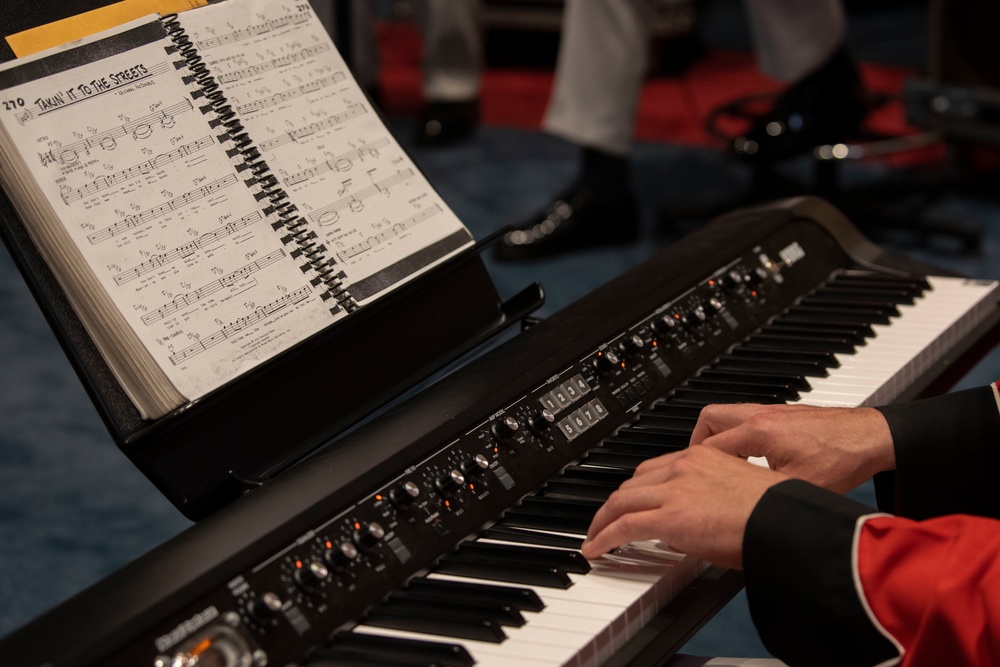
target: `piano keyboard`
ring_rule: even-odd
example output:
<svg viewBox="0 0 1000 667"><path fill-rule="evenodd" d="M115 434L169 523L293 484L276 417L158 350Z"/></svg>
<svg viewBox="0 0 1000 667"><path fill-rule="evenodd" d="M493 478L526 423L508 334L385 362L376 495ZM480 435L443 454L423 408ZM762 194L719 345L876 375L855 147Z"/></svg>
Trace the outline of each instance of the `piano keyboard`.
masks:
<svg viewBox="0 0 1000 667"><path fill-rule="evenodd" d="M503 539L504 520L474 543L512 549L497 565L490 580L434 570L418 583L457 582L531 592L540 604L517 615L516 624L504 622L498 609L468 615L478 629L488 625L493 633L488 640L463 638L461 630L445 617L428 632L413 632L413 620L450 606L472 605L485 596L482 589L470 589L467 596L428 600L428 606L393 621L374 615L379 625L363 624L334 640L317 664L326 666L379 664L383 656L350 642L357 635L367 636L375 647L380 637L442 648L441 637L449 638L464 660L436 664L597 666L605 663L669 601L704 569L704 564L684 555L667 551L654 541L629 545L582 570L564 572L564 578L538 576L530 588L516 588L533 579L504 571L503 564L516 564L525 557L517 552L525 541L541 552L559 550L545 538L567 539L565 555L576 555L592 513L642 460L684 447L703 404L749 400L845 407L883 404L911 384L982 316L976 311L993 306L988 298L996 288L992 283L942 277L906 281L879 274L856 273L837 276L817 293L824 306L805 300L739 348L738 357L761 362L754 349L787 359L806 350L824 355L828 361L810 375L797 375L795 366L788 366L786 375L728 374L722 379L708 369L662 401L592 451L581 463L549 481L535 498L557 501L534 515L538 517L511 542ZM581 512L577 522L561 522L559 510L568 502ZM811 320L802 313L822 307L824 311ZM782 362L769 360L773 370L782 370ZM433 664L419 660L407 664Z"/></svg>
<svg viewBox="0 0 1000 667"><path fill-rule="evenodd" d="M851 406L913 398L1000 324L997 283L903 273L862 240L829 210L799 203L719 221L483 356L342 440L325 453L277 478L1 642L0 664L193 666L202 660L229 667L385 665L658 665L735 592L739 578L650 542L634 544L588 564L577 551L596 508L644 460L685 447L702 405L720 402L791 402ZM850 257L866 257L863 271Z"/></svg>

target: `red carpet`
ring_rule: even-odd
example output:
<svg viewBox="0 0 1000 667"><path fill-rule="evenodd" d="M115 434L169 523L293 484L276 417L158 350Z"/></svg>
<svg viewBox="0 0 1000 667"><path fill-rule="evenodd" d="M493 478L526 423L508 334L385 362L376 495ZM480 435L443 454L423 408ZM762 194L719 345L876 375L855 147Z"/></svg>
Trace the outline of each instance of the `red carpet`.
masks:
<svg viewBox="0 0 1000 667"><path fill-rule="evenodd" d="M680 77L653 77L646 82L641 101L636 131L637 139L701 146L717 145L716 141L704 128L704 120L712 109L741 97L780 90L780 85L762 75L756 68L753 53L711 50ZM534 69L490 69L484 75L481 98L482 120L483 124L530 129L539 129L552 84L553 72ZM390 114L412 114L421 108L421 39L418 31L407 23L381 23L378 30L382 61L381 86L385 111ZM864 81L872 92L894 94L900 91L904 80L915 72L905 67L864 63L862 67ZM883 134L898 135L909 131L901 104L890 103L872 113L867 122L868 129ZM727 133L739 130L739 125L731 123L722 127Z"/></svg>

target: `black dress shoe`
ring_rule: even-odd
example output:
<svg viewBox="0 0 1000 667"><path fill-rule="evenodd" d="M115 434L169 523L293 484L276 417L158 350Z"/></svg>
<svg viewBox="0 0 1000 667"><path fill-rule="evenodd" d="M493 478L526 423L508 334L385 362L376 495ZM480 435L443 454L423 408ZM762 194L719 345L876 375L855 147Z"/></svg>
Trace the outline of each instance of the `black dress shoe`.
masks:
<svg viewBox="0 0 1000 667"><path fill-rule="evenodd" d="M578 186L526 222L505 234L494 247L494 257L503 260L515 260L547 257L579 249L633 243L639 238L637 207L633 196L627 192L610 196L599 196L591 189Z"/></svg>
<svg viewBox="0 0 1000 667"><path fill-rule="evenodd" d="M421 145L430 146L440 146L463 141L470 136L478 123L479 113L478 101L462 101L460 102L433 102L428 104L419 117L416 130L416 142Z"/></svg>
<svg viewBox="0 0 1000 667"><path fill-rule="evenodd" d="M772 110L756 120L748 132L734 140L732 149L738 156L762 162L780 160L809 153L817 146L841 143L858 136L861 124L869 109L856 65L842 47L821 67L790 87L778 97Z"/></svg>

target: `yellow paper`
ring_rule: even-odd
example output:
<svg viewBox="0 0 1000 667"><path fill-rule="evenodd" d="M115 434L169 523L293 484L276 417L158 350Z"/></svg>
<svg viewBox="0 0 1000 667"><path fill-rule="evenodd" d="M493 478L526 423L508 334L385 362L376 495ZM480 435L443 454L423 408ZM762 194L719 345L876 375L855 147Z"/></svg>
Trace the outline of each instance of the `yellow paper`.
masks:
<svg viewBox="0 0 1000 667"><path fill-rule="evenodd" d="M176 13L208 4L208 0L123 0L113 4L5 37L6 41L17 57L23 57L56 46L91 35L153 13L165 14Z"/></svg>

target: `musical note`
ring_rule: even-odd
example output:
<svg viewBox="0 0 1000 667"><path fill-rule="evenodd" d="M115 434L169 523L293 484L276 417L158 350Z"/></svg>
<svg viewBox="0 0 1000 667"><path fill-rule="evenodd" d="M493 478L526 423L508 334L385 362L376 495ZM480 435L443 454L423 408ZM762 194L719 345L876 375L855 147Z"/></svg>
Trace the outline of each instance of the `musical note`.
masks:
<svg viewBox="0 0 1000 667"><path fill-rule="evenodd" d="M194 42L199 51L204 51L224 45L237 42L276 30L289 25L296 25L309 21L310 12L302 12L284 16L223 35Z"/></svg>
<svg viewBox="0 0 1000 667"><path fill-rule="evenodd" d="M161 154L150 160L128 168L110 175L100 177L88 184L75 189L62 191L61 195L64 202L68 204L81 199L95 192L109 188L117 184L150 172L164 165L202 150L214 144L212 136L206 136L196 141L179 147L169 153Z"/></svg>
<svg viewBox="0 0 1000 667"><path fill-rule="evenodd" d="M206 337L200 339L194 344L171 355L169 359L174 365L178 365L184 361L222 342L228 338L286 308L307 298L311 294L310 286L305 286L265 306L259 307L250 315L240 318L225 326L220 330Z"/></svg>
<svg viewBox="0 0 1000 667"><path fill-rule="evenodd" d="M310 214L308 219L321 225L327 225L331 223L331 214L338 214L343 209L348 208L356 213L363 208L362 200L379 193L388 194L389 188L412 177L414 173L412 169L405 169L394 174L345 198L339 200Z"/></svg>
<svg viewBox="0 0 1000 667"><path fill-rule="evenodd" d="M257 272L278 261L286 255L284 251L279 249L260 259L242 267L219 279L190 292L178 296L168 303L140 318L147 326L163 319L171 314L189 306L223 289L231 287L244 278Z"/></svg>
<svg viewBox="0 0 1000 667"><path fill-rule="evenodd" d="M86 236L92 245L109 239L129 229L140 225L206 197L215 192L230 186L238 182L235 175L230 174L202 187L184 194L161 205L150 209L138 215L128 216L122 221Z"/></svg>
<svg viewBox="0 0 1000 667"><path fill-rule="evenodd" d="M337 258L342 262L347 260L371 249L391 238L399 235L418 224L441 212L442 208L437 204L433 205L393 225L388 229L370 237L359 243L349 247L337 253Z"/></svg>
<svg viewBox="0 0 1000 667"><path fill-rule="evenodd" d="M313 134L320 130L328 128L360 115L367 113L367 107L359 104L348 107L345 111L318 122L307 125L297 130L293 130L268 141L258 143L260 150L266 151Z"/></svg>
<svg viewBox="0 0 1000 667"><path fill-rule="evenodd" d="M151 258L139 265L125 270L113 277L117 285L122 285L153 271L178 259L184 259L195 253L198 249L208 246L229 235L263 219L263 215L256 211L252 213L226 225L201 235L193 241Z"/></svg>
<svg viewBox="0 0 1000 667"><path fill-rule="evenodd" d="M272 96L237 106L236 110L240 115L245 116L252 113L319 90L343 81L346 75L342 72L337 72L330 76L322 78L298 87L277 93Z"/></svg>
<svg viewBox="0 0 1000 667"><path fill-rule="evenodd" d="M169 116L174 116L193 109L192 101L186 99L176 104L138 119L134 121L94 135L90 137L61 147L44 155L43 160L43 167L46 163L46 159L64 164L75 162L80 151L89 155L91 148L99 147L105 150L113 150L117 139L129 135L136 137L136 129L145 126L150 126Z"/></svg>
<svg viewBox="0 0 1000 667"><path fill-rule="evenodd" d="M285 185L292 186L304 182L317 175L330 171L335 171L339 172L346 171L353 166L353 160L363 159L366 154L377 158L379 149L383 148L390 143L388 138L383 137L368 143L356 149L334 157L316 166L291 175L284 179Z"/></svg>
<svg viewBox="0 0 1000 667"><path fill-rule="evenodd" d="M270 70L282 68L297 62L308 60L318 54L328 51L331 47L326 43L321 43L297 52L256 65L219 75L217 79L221 84L231 83L248 78L252 78Z"/></svg>

